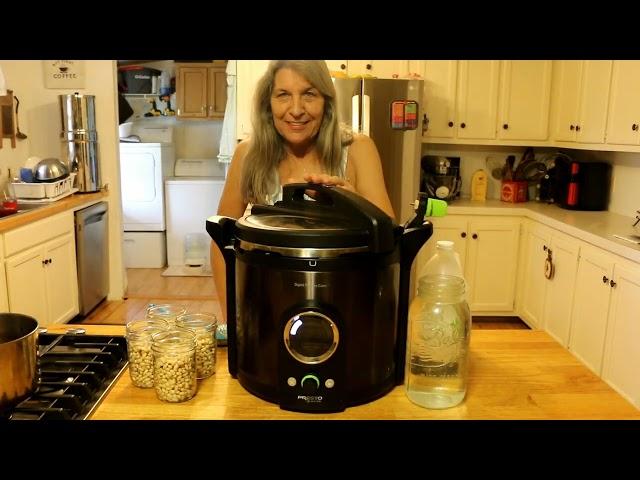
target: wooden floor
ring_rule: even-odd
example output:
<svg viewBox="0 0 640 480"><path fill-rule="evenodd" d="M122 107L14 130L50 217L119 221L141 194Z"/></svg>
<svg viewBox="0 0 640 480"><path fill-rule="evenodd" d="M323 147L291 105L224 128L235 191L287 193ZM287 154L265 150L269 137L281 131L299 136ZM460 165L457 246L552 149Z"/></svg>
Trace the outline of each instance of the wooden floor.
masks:
<svg viewBox="0 0 640 480"><path fill-rule="evenodd" d="M204 312L213 313L221 320L220 306L212 277L162 277L162 269L127 269L128 286L126 299L119 301L105 301L87 316L76 323L122 325L133 319L144 318L147 305L151 303L159 304L168 303L183 305L191 313ZM473 329L528 329L529 327L517 317L473 317Z"/></svg>
<svg viewBox="0 0 640 480"><path fill-rule="evenodd" d="M217 295L212 277L165 277L161 275L165 269L127 269L128 285L126 299L119 301L105 301L85 318L76 323L122 325L133 319L144 318L147 305L151 303L160 304L169 303L186 306L188 312L195 313L199 312L213 313L220 319L222 318Z"/></svg>

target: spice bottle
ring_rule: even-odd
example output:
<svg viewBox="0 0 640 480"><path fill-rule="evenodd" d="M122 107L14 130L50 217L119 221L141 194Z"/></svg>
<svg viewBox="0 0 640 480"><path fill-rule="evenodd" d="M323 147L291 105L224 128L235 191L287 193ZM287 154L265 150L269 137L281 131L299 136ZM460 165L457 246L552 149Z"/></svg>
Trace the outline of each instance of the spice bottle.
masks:
<svg viewBox="0 0 640 480"><path fill-rule="evenodd" d="M465 299L465 280L459 276L431 274L423 276L419 281L418 294L412 302L409 311L409 326L406 371L406 394L411 401L423 407L438 409L451 407L460 403L464 398L466 393L468 372L468 356L471 326L471 317L469 307Z"/></svg>
<svg viewBox="0 0 640 480"><path fill-rule="evenodd" d="M190 313L179 316L176 322L177 326L189 329L195 334L196 346L196 375L198 379L202 379L207 378L215 373L216 359L216 350L217 342L216 337L217 319L215 315L202 313Z"/></svg>
<svg viewBox="0 0 640 480"><path fill-rule="evenodd" d="M157 333L152 336L152 348L154 359L154 386L158 399L168 402L180 402L188 400L194 396L196 392L195 334L190 330L180 327L174 327L168 330Z"/></svg>
<svg viewBox="0 0 640 480"><path fill-rule="evenodd" d="M167 330L169 327L165 320L157 319L141 319L128 322L126 326L126 337L129 361L129 371L132 382L135 386L142 388L150 388L154 386L153 379L153 356L151 347L152 345L152 335L161 331Z"/></svg>

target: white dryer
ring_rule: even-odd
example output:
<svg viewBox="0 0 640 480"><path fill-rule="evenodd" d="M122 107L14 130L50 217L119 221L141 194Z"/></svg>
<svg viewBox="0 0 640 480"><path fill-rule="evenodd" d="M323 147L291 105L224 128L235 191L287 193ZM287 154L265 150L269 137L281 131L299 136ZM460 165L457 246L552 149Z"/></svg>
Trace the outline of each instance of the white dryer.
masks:
<svg viewBox="0 0 640 480"><path fill-rule="evenodd" d="M165 232L166 228L165 213L164 179L173 174L175 159L175 151L173 141L173 129L169 126L162 127L139 127L134 132L142 140L138 143L120 143L121 190L122 194L125 267L142 268L160 268L166 266L166 247Z"/></svg>
<svg viewBox="0 0 640 480"><path fill-rule="evenodd" d="M206 231L206 218L216 214L224 186L224 166L220 164L214 159L177 159L175 170L175 176L165 180L167 232L167 262L170 267L201 267L206 271L210 271L210 238Z"/></svg>

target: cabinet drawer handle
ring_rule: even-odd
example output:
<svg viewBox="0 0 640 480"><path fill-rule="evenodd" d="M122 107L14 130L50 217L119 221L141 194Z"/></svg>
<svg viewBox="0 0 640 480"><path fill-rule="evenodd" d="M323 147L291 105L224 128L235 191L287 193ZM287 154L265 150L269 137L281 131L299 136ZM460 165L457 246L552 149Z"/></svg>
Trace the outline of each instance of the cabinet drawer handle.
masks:
<svg viewBox="0 0 640 480"><path fill-rule="evenodd" d="M453 121L449 121L448 124L449 127L453 127L454 126L454 122Z"/></svg>
<svg viewBox="0 0 640 480"><path fill-rule="evenodd" d="M602 279L603 283L605 283L605 284L610 280L605 276L603 276Z"/></svg>
<svg viewBox="0 0 640 480"><path fill-rule="evenodd" d="M461 235L462 238L466 238L467 235L466 232L462 232Z"/></svg>
<svg viewBox="0 0 640 480"><path fill-rule="evenodd" d="M475 239L479 238L478 237L478 236L475 232L473 235L472 233L472 238Z"/></svg>
<svg viewBox="0 0 640 480"><path fill-rule="evenodd" d="M346 64L341 64L340 67L343 71L344 70L346 69Z"/></svg>
<svg viewBox="0 0 640 480"><path fill-rule="evenodd" d="M370 64L366 64L366 68L367 70L371 70L372 69L372 65Z"/></svg>
<svg viewBox="0 0 640 480"><path fill-rule="evenodd" d="M465 128L466 126L466 122L465 124L464 122L460 124L461 129L462 128Z"/></svg>
<svg viewBox="0 0 640 480"><path fill-rule="evenodd" d="M611 281L609 282L611 287L614 288L617 284L618 283L613 280L609 280Z"/></svg>

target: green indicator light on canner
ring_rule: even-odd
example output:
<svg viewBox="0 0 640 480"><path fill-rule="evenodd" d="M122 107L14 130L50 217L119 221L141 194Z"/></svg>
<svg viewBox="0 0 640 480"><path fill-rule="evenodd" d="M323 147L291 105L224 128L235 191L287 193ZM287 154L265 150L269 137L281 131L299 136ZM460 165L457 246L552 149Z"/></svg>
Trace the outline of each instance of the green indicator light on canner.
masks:
<svg viewBox="0 0 640 480"><path fill-rule="evenodd" d="M314 380L316 384L316 387L319 388L320 384L318 377L312 374L307 374L309 375L305 375L301 380L301 386L303 386L305 381L305 380L310 379Z"/></svg>

